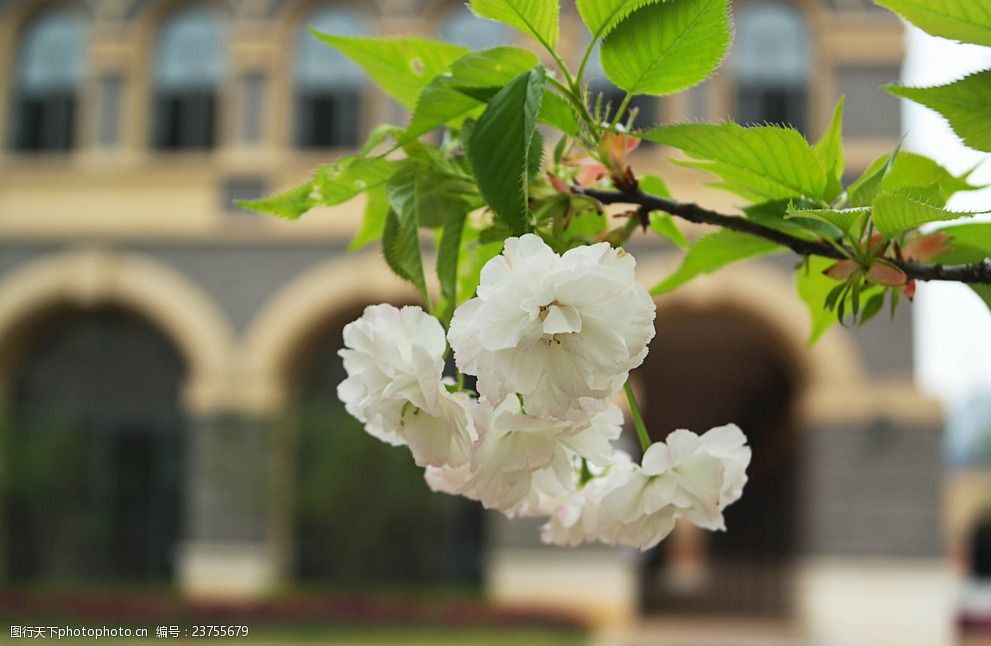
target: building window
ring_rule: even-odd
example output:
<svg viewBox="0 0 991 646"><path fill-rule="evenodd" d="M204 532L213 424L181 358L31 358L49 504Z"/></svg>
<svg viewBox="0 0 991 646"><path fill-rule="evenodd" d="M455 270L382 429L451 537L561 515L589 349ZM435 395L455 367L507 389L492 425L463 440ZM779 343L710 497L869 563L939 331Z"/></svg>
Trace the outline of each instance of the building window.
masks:
<svg viewBox="0 0 991 646"><path fill-rule="evenodd" d="M447 11L440 22L439 35L443 40L452 44L478 50L511 44L513 40L513 35L511 31L506 25L489 20L480 18L473 13L464 5L459 5Z"/></svg>
<svg viewBox="0 0 991 646"><path fill-rule="evenodd" d="M327 7L315 11L302 21L296 40L296 144L301 148L356 147L362 139L362 93L366 81L361 69L333 48L313 37L307 30L312 27L321 32L350 36L367 34L369 30L365 20L355 11L341 7Z"/></svg>
<svg viewBox="0 0 991 646"><path fill-rule="evenodd" d="M154 80L155 96L154 145L159 150L208 149L215 146L217 137L217 111L219 88L226 68L224 31L218 16L206 7L190 7L173 13L161 27L156 47Z"/></svg>
<svg viewBox="0 0 991 646"><path fill-rule="evenodd" d="M28 23L24 30L18 47L11 140L13 148L24 151L65 151L71 148L74 140L79 89L84 72L87 32L84 16L80 12L69 9L56 9L42 14Z"/></svg>
<svg viewBox="0 0 991 646"><path fill-rule="evenodd" d="M736 119L742 123L773 123L790 125L804 132L808 125L807 87L810 60L808 28L800 10L784 2L762 2L744 7L736 13L736 42L731 67L736 83L735 93Z"/></svg>

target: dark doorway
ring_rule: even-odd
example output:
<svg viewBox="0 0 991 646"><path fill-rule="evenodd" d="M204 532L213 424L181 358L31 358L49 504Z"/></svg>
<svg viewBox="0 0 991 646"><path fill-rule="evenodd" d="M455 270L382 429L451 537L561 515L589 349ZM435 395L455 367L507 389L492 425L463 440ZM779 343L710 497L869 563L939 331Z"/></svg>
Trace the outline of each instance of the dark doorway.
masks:
<svg viewBox="0 0 991 646"><path fill-rule="evenodd" d="M367 434L360 423L349 416L336 394L336 386L346 377L338 351L343 345L342 332L344 325L361 315L363 308L355 306L323 324L300 347L292 378L297 387L289 420L294 442L295 467L293 477L295 572L298 579L318 586L346 586L361 589L412 585L434 587L476 587L480 581L481 531L482 512L480 506L464 499L431 492L423 481L423 470L415 465L406 447L392 447Z"/></svg>
<svg viewBox="0 0 991 646"><path fill-rule="evenodd" d="M739 424L754 452L743 497L724 512L728 532L695 532L679 527L674 535L647 554L642 574L643 610L652 613L698 612L777 616L789 613L790 567L796 539L796 478L798 471L793 403L799 386L799 374L774 329L750 313L727 307L691 307L663 306L658 309L657 333L644 366L635 373L644 394L645 417L651 437L661 441L674 429L686 428L700 433L712 427L731 422Z"/></svg>
<svg viewBox="0 0 991 646"><path fill-rule="evenodd" d="M184 473L184 434L178 394L185 370L182 358L169 340L142 319L120 308L52 310L30 322L15 343L18 350L12 364L9 416L4 428L5 461L4 519L7 573L12 581L85 582L168 580L172 575L174 550L180 531L182 481Z"/></svg>

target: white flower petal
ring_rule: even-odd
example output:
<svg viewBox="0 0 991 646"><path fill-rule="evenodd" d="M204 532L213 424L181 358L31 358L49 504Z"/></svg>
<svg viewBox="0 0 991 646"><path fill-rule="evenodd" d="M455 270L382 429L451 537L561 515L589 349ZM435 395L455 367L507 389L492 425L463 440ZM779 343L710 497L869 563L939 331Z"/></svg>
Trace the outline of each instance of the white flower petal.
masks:
<svg viewBox="0 0 991 646"><path fill-rule="evenodd" d="M348 376L338 387L337 392L349 413L364 423L368 433L391 444L408 444L417 465L460 465L468 462L475 433L470 408L472 404L465 394L450 394L442 383L443 355L446 345L445 333L439 321L414 305L400 308L383 304L367 307L361 317L345 326L343 335L346 347L339 352Z"/></svg>
<svg viewBox="0 0 991 646"><path fill-rule="evenodd" d="M489 261L482 270L478 296L459 307L452 321L448 336L458 366L465 373L477 375L479 392L497 404L516 393L523 396L528 414L563 418L580 398L608 398L621 386L628 372L644 360L647 344L654 334L655 306L648 292L634 281L635 260L627 254L604 243L570 250L560 257L537 236L530 234L507 240L503 254Z"/></svg>

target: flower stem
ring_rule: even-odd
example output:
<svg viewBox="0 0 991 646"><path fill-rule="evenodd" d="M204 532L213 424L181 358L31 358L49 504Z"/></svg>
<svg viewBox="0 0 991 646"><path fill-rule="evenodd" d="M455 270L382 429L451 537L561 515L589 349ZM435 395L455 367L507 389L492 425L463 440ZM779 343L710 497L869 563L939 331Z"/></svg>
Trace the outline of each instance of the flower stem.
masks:
<svg viewBox="0 0 991 646"><path fill-rule="evenodd" d="M627 109L633 97L633 93L627 92L619 106L617 107L609 130L616 130L617 124L619 124L623 114Z"/></svg>
<svg viewBox="0 0 991 646"><path fill-rule="evenodd" d="M635 398L631 383L627 381L624 386L624 390L626 394L631 414L643 452L647 452L652 443L648 433Z"/></svg>

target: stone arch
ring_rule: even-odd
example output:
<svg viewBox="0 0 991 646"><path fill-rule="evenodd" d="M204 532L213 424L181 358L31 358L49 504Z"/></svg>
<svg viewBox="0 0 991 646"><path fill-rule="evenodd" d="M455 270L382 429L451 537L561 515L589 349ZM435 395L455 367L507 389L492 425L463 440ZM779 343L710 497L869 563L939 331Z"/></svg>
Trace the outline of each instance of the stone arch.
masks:
<svg viewBox="0 0 991 646"><path fill-rule="evenodd" d="M275 510L278 548L293 575L307 581L360 580L367 576L389 576L405 581L433 581L442 584L475 584L480 573L481 517L477 506L452 498L435 499L422 486L422 474L414 468L405 451L389 447L360 431L361 425L347 415L334 392L341 368L335 354L341 343L341 328L369 303L413 303L419 300L414 290L391 273L376 252L339 257L309 269L277 292L258 314L243 336L241 374L246 375L242 411L274 421L280 440L282 501L298 501ZM403 510L417 510L418 527L404 536L410 551L399 564L387 566L388 575L378 570L391 556L374 563L361 556L366 545L376 545L392 555L397 551L389 541L398 529L378 534L333 527L334 510L354 496L366 496L372 509L379 509L391 524L404 516L396 508L384 513L390 500L374 490L361 491L351 472L336 461L347 454L349 463L380 474L380 479L411 492ZM337 473L332 490L322 490L318 503L307 493L323 481L318 473ZM422 545L447 545L457 556L438 561L435 550ZM340 550L329 557L320 547L333 536Z"/></svg>
<svg viewBox="0 0 991 646"><path fill-rule="evenodd" d="M739 265L716 276L701 276L674 292L657 299L659 309L667 303L702 304L723 304L753 313L781 333L784 348L790 359L799 369L806 385L805 392L841 387L851 387L865 380L864 368L851 339L841 329L831 329L811 348L806 348L806 340L809 330L808 313L794 293L794 286L788 273L760 264ZM677 259L663 258L647 260L638 267L639 280L645 285L654 285L677 268Z"/></svg>
<svg viewBox="0 0 991 646"><path fill-rule="evenodd" d="M245 397L244 406L260 413L277 411L285 402L288 392L294 352L303 344L308 334L337 311L361 301L378 302L418 300L413 289L390 272L378 254L367 253L337 258L319 265L300 275L269 300L245 332L240 356L242 360L241 372L249 381L243 391Z"/></svg>
<svg viewBox="0 0 991 646"><path fill-rule="evenodd" d="M93 249L63 252L33 261L5 276L0 283L0 358L9 356L18 334L34 315L58 303L91 308L114 303L146 318L176 344L187 363L187 375L184 391L185 406L196 411L213 407L224 401L227 390L226 377L233 347L233 332L228 322L207 294L173 269L155 260L137 255ZM0 396L7 390L9 375L0 372Z"/></svg>
<svg viewBox="0 0 991 646"><path fill-rule="evenodd" d="M659 394L656 401L647 396L640 404L654 440L681 426L700 432L720 423L739 422L754 449L747 497L726 512L731 534L707 534L682 525L660 548L647 554L640 566L640 594L644 613L742 612L764 616L788 616L801 523L800 483L805 476L802 460L809 432L818 429L829 409L814 407L814 399L825 396L844 403L852 389L871 387L850 334L839 328L831 329L811 349L805 345L810 328L806 308L796 295L790 270L765 263L747 263L713 276L702 276L658 299L657 332L645 365L632 374L640 389ZM652 285L677 267L669 256L654 256L638 266L638 276L644 285Z"/></svg>

